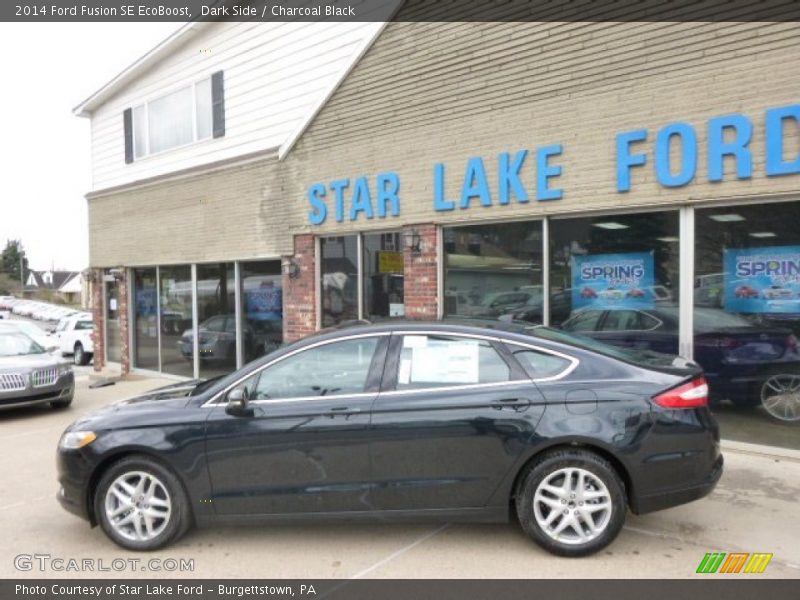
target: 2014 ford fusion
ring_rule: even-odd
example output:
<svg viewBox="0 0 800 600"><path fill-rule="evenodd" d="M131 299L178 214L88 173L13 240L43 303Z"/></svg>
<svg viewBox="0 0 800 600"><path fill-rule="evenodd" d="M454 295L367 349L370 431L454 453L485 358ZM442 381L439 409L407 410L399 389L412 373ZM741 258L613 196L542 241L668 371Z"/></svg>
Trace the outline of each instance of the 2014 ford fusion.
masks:
<svg viewBox="0 0 800 600"><path fill-rule="evenodd" d="M66 430L59 443L58 460L61 505L102 528L113 541L129 549L151 550L176 541L192 524L263 519L334 517L377 519L507 521L514 511L530 538L553 553L571 556L591 554L609 544L619 533L628 509L641 514L698 499L712 491L722 472L718 427L707 406L707 387L698 366L679 358L628 352L546 328L500 330L445 323L396 323L353 327L311 337L277 351L221 379L169 386L110 406L77 421Z"/></svg>

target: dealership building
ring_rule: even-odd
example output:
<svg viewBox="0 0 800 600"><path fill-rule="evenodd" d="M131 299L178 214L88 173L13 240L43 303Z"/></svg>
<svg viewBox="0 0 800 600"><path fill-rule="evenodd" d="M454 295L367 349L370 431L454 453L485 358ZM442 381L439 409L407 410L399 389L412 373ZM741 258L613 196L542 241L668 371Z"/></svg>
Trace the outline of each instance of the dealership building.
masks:
<svg viewBox="0 0 800 600"><path fill-rule="evenodd" d="M799 447L800 387L800 52L798 23L194 23L186 25L78 106L74 112L91 120L93 188L88 194L91 268L94 274L95 367L202 378L228 371L284 343L351 320L477 318L555 326L627 348L681 354L702 364L736 440Z"/></svg>

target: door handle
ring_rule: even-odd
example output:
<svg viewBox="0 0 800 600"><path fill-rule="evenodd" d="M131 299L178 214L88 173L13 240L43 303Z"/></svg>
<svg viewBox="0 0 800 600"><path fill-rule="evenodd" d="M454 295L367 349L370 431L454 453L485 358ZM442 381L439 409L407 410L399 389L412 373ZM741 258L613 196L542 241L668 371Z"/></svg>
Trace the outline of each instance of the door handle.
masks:
<svg viewBox="0 0 800 600"><path fill-rule="evenodd" d="M496 410L501 410L504 408L509 408L518 409L522 407L527 407L530 403L530 401L524 398L504 398L506 399L501 399L491 402L492 407Z"/></svg>
<svg viewBox="0 0 800 600"><path fill-rule="evenodd" d="M336 416L348 416L354 414L360 413L361 409L357 407L336 407L330 409L323 414L329 418L333 418Z"/></svg>

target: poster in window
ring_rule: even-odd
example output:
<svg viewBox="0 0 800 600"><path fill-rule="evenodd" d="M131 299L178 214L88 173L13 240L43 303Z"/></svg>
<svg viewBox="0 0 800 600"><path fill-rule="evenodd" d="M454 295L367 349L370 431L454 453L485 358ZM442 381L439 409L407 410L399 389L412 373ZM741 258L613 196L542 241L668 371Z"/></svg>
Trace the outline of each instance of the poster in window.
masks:
<svg viewBox="0 0 800 600"><path fill-rule="evenodd" d="M467 384L472 383L477 383L479 379L479 347L477 342L469 341L446 341L428 340L427 345L413 348L411 363L411 381L417 383Z"/></svg>
<svg viewBox="0 0 800 600"><path fill-rule="evenodd" d="M576 256L572 257L572 303L573 309L591 308L596 309L636 308L653 308L656 297L654 287L654 256L652 251L646 252Z"/></svg>
<svg viewBox="0 0 800 600"><path fill-rule="evenodd" d="M257 287L245 290L246 316L248 320L262 321L277 320L282 320L282 288L271 281L264 281Z"/></svg>
<svg viewBox="0 0 800 600"><path fill-rule="evenodd" d="M784 246L780 247L746 248L740 249L725 249L723 258L724 268L724 307L727 312L744 313L770 313L775 314L800 313L800 246Z"/></svg>

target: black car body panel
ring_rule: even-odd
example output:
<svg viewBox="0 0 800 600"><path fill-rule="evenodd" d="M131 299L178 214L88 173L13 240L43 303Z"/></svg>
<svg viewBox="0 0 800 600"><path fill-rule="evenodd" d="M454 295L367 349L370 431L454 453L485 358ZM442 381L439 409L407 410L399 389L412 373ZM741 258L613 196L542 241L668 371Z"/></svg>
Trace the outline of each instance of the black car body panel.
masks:
<svg viewBox="0 0 800 600"><path fill-rule="evenodd" d="M554 447L588 447L612 462L624 482L631 510L645 512L688 501L711 492L722 471L718 428L707 407L665 410L651 401L652 396L697 376L696 365L651 367L524 332L504 331L455 324L393 323L349 328L313 336L282 348L217 381L176 384L110 406L82 418L68 429L96 431L96 441L78 450L58 450L59 499L65 508L95 523L91 498L100 473L111 462L132 452L154 457L178 475L187 493L196 522L248 518L342 517L505 520L521 472L539 453ZM226 410L225 395L245 378L281 360L326 343L354 336L379 338L362 393L252 402L252 416L235 416ZM425 334L485 339L509 367L510 381L406 390L396 390L400 337ZM555 377L530 378L510 351L523 345L569 358L570 366Z"/></svg>

